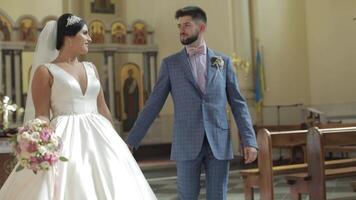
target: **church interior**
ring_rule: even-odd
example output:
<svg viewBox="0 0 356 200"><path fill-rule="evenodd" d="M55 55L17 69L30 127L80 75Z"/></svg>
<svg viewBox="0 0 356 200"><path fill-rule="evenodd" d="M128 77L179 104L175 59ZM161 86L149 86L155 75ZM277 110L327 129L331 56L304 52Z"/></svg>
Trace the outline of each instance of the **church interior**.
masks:
<svg viewBox="0 0 356 200"><path fill-rule="evenodd" d="M309 143L316 131L331 137L324 136L320 149L323 174L319 185L323 185L326 199L356 199L356 129L348 128L356 125L356 95L354 91L356 70L356 0L219 0L84 0L0 0L0 96L1 100L0 163L0 188L16 162L10 154L9 137L22 124L32 60L38 35L49 20L55 20L64 13L72 13L86 20L92 41L89 47L89 53L79 59L94 63L97 68L107 104L114 120L114 125L121 137L125 139L153 89L158 76L162 59L182 49L174 13L178 9L188 5L198 5L206 11L208 18L208 27L204 37L208 46L231 57L240 88L248 104L259 145L259 160L249 165L243 164L238 131L229 107L227 113L235 157L231 163L229 180L228 199L313 199L311 164L306 165L313 157ZM174 119L174 103L170 95L163 108L144 138L141 146L134 155L159 200L177 200L175 163L169 159ZM201 199L205 199L204 178L202 174ZM336 137L334 132L341 132Z"/></svg>

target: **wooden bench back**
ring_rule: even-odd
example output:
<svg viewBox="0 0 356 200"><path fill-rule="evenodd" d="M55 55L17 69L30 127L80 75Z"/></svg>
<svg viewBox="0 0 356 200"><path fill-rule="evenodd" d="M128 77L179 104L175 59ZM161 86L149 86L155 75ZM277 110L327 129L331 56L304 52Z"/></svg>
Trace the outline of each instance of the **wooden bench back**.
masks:
<svg viewBox="0 0 356 200"><path fill-rule="evenodd" d="M308 130L307 137L307 146L308 168L308 173L311 178L311 189L310 194L311 199L326 199L325 178L325 154L324 147L330 145L356 145L356 127L340 128L321 129L314 127Z"/></svg>
<svg viewBox="0 0 356 200"><path fill-rule="evenodd" d="M269 194L270 196L264 198L269 199L274 199L273 188L273 164L272 147L279 147L287 145L305 144L307 138L305 138L307 130L288 131L274 132L270 132L266 129L262 129L258 131L257 140L259 148L258 161L260 187L260 194Z"/></svg>
<svg viewBox="0 0 356 200"><path fill-rule="evenodd" d="M306 134L309 130L289 130L283 131L271 132L265 128L261 128L263 129L259 129L257 136L257 140L259 148L258 159L258 176L260 191L260 195L264 194L264 199L274 199L273 184L273 178L274 174L292 173L299 172L302 170L307 170L306 164L298 166L294 166L294 168L287 166L281 170L273 171L273 157L272 150L273 148L290 147L306 144ZM319 127L342 127L347 126L347 124L320 124ZM290 126L286 127L282 127L287 129L292 128L296 129L300 126Z"/></svg>

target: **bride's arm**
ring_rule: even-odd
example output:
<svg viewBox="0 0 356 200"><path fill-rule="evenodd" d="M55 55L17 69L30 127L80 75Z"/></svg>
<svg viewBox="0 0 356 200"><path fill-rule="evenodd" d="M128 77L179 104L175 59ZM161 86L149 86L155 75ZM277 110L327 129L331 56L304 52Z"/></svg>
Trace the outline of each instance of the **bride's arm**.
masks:
<svg viewBox="0 0 356 200"><path fill-rule="evenodd" d="M109 109L105 101L104 94L102 88L100 88L100 91L98 96L97 99L98 112L106 118L113 124L113 122L111 114ZM97 79L100 80L99 77L96 67L93 65Z"/></svg>
<svg viewBox="0 0 356 200"><path fill-rule="evenodd" d="M44 66L39 66L36 71L33 77L31 88L32 95L35 111L35 117L44 120L48 123L49 123L50 113L50 103L51 87L53 80L53 78L48 69Z"/></svg>

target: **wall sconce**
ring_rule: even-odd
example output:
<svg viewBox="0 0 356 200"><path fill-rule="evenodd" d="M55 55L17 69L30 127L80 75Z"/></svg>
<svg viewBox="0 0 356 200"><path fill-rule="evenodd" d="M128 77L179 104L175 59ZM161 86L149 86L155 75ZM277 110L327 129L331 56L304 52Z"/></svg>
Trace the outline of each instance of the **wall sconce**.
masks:
<svg viewBox="0 0 356 200"><path fill-rule="evenodd" d="M235 68L237 74L239 67L244 73L246 78L248 76L251 71L251 65L249 61L238 56L237 55L234 51L232 54L232 62Z"/></svg>

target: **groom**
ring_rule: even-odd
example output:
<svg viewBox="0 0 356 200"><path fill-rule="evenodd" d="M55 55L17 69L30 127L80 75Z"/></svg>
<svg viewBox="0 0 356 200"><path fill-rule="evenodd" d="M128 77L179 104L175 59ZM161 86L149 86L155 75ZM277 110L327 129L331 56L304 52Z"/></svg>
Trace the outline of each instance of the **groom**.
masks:
<svg viewBox="0 0 356 200"><path fill-rule="evenodd" d="M207 25L207 18L205 13L200 7L191 6L176 10L176 17L180 34L180 40L184 47L181 51L166 58L162 62L158 79L152 92L130 133L126 142L130 148L138 148L142 139L164 104L169 93L171 93L174 104L174 130L171 154L171 159L177 161L178 193L179 199L186 200L194 200L198 199L200 188L200 179L201 170L203 166L206 176L206 183L207 199L216 200L226 199L228 178L229 160L233 159L232 147L226 113L226 103L229 103L240 133L244 152L245 163L253 162L257 156L257 145L247 105L238 87L238 82L235 75L230 58L207 47L203 37Z"/></svg>

